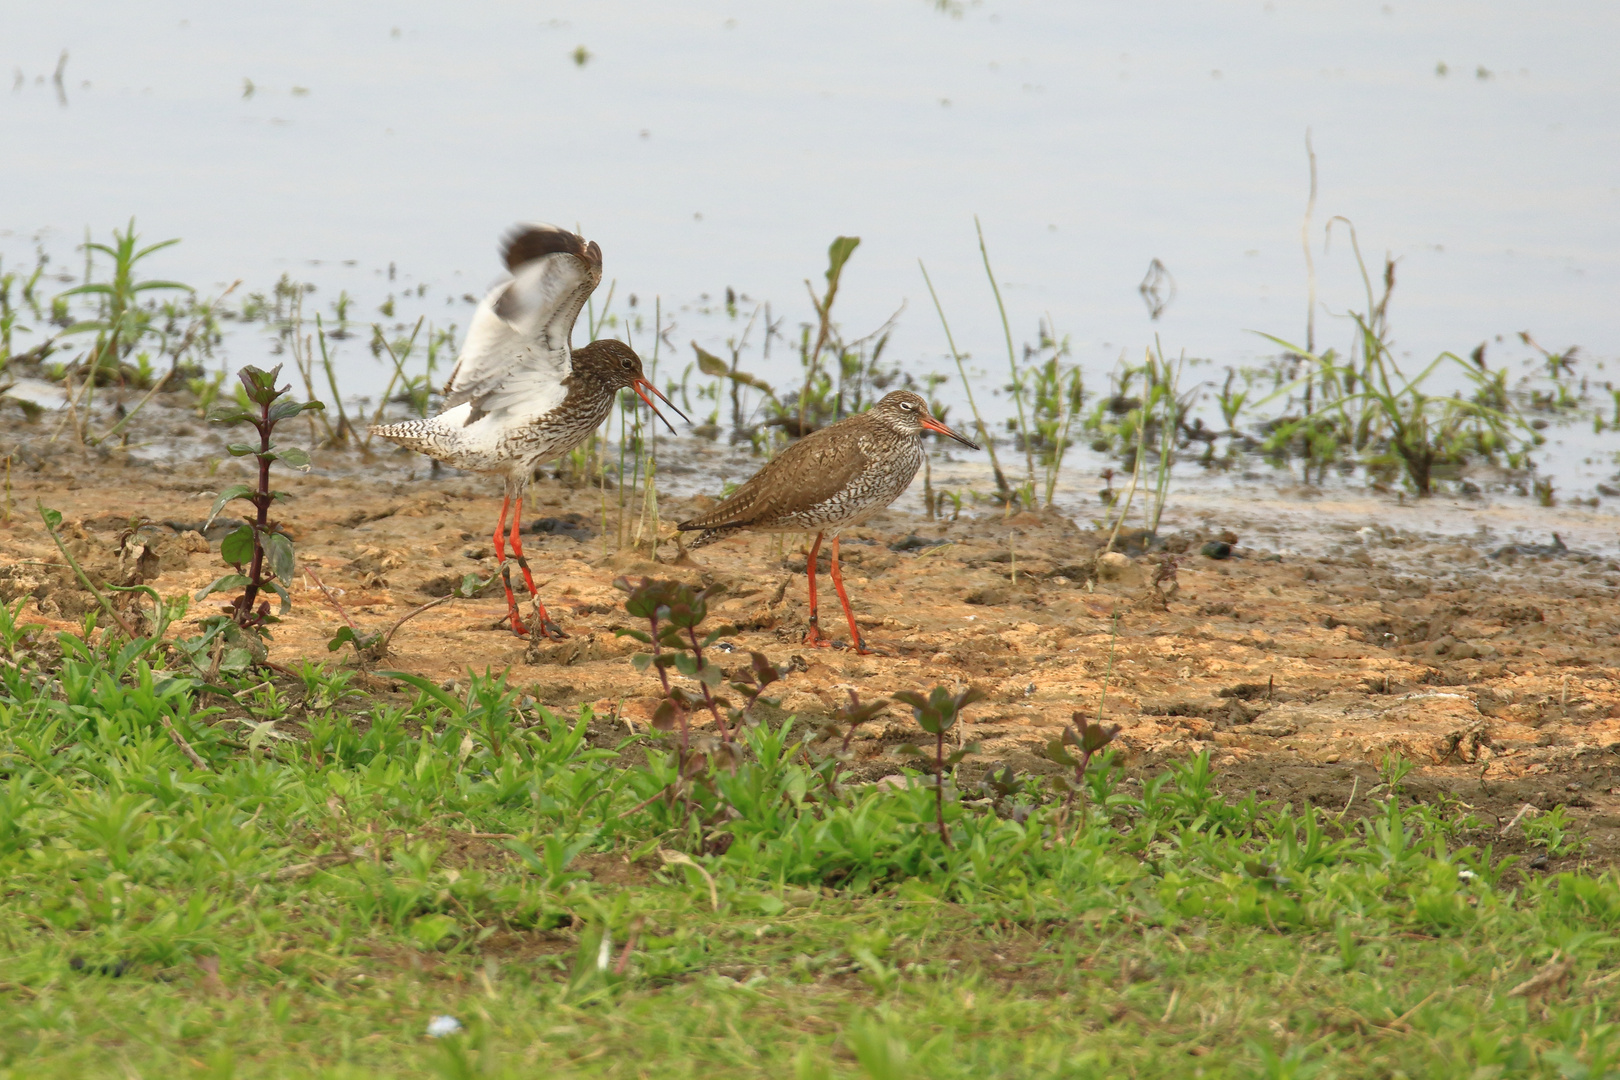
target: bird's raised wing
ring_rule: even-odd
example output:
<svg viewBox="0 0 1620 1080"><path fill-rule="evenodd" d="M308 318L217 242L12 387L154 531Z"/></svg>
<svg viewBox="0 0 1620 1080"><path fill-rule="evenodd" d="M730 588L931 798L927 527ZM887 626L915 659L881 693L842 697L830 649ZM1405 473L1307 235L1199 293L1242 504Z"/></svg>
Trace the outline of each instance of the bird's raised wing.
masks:
<svg viewBox="0 0 1620 1080"><path fill-rule="evenodd" d="M804 512L840 493L868 465L867 457L852 443L824 436L832 430L826 427L791 445L713 509L677 527L684 530L769 527L797 513Z"/></svg>
<svg viewBox="0 0 1620 1080"><path fill-rule="evenodd" d="M477 307L455 368L444 390L445 412L465 403L472 404L465 423L470 423L488 413L518 410L539 415L558 405L567 392L564 383L571 371L569 338L579 312L602 277L602 255L598 245L568 231L542 224L517 226L505 239L501 253L513 277L492 290Z"/></svg>

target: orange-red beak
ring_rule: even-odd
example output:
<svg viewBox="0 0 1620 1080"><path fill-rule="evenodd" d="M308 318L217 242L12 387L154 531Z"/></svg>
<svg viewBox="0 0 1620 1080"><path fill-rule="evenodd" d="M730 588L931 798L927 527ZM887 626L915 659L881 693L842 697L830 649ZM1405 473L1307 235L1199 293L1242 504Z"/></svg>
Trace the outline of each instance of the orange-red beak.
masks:
<svg viewBox="0 0 1620 1080"><path fill-rule="evenodd" d="M679 415L690 425L690 420L673 403L648 380L644 378L638 378L632 382L631 387L658 419L662 420L671 432L675 434L675 430L668 420L658 411L652 399L648 396L649 392L667 405Z"/></svg>
<svg viewBox="0 0 1620 1080"><path fill-rule="evenodd" d="M928 414L924 413L920 418L920 422L923 428L946 436L974 450L981 450L980 446L961 435Z"/></svg>

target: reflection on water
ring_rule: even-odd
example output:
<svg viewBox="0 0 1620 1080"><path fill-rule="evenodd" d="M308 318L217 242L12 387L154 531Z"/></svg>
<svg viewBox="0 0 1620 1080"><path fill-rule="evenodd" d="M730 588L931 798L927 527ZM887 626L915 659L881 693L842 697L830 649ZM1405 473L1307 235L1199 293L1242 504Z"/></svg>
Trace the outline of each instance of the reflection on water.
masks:
<svg viewBox="0 0 1620 1080"><path fill-rule="evenodd" d="M1303 136L1311 130L1322 177L1315 220L1319 343L1349 344L1344 314L1364 295L1342 232L1324 249L1322 226L1336 213L1355 220L1369 256L1401 259L1392 321L1403 361L1487 343L1492 364L1532 362L1521 329L1552 346L1584 345L1583 375L1599 393L1620 336L1620 75L1610 61L1620 8L1600 1L1559 5L1253 2L1120 5L995 1L951 7L895 2L480 5L102 6L33 5L7 21L0 59L16 76L0 97L0 136L7 153L0 245L6 268L31 263L37 242L72 276L84 227L105 234L134 213L147 239L184 237L152 270L217 292L234 279L262 292L284 273L314 284L324 313L347 293L357 321L461 323L496 274L495 237L519 217L578 223L605 249L616 314L644 317L637 346L649 350L654 296L668 314L662 363L688 363L690 339L715 350L741 330L722 311L728 286L740 293L741 318L766 299L785 340L814 318L803 280L819 279L833 235L861 235L837 308L851 336L867 332L905 305L887 355L917 374L946 370L945 346L915 264L925 260L992 411L999 411L1001 333L976 250L971 216L983 219L1017 337L1033 340L1042 317L1069 336L1095 390L1121 354L1152 344L1212 361L1200 375L1254 362L1270 349L1249 330L1303 337L1307 293L1300 233L1307 183ZM1613 472L1620 436L1562 429L1537 461L1567 493L1586 491ZM338 349L344 386L376 394L389 373L357 336ZM792 381L784 339L764 359L758 332L745 363L775 382ZM268 362L268 336L239 332L228 345L231 362ZM1166 273L1147 294L1138 290L1155 259Z"/></svg>

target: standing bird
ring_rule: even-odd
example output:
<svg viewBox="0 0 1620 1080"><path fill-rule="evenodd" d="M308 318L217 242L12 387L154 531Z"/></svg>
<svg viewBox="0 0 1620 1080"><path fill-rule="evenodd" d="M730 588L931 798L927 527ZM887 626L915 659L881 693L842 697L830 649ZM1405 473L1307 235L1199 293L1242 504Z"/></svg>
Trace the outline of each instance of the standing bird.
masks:
<svg viewBox="0 0 1620 1080"><path fill-rule="evenodd" d="M691 545L693 549L738 532L817 532L807 563L810 615L804 644L828 647L832 641L822 635L818 625L816 563L824 534L832 533L830 568L833 583L849 625L856 653L867 654L843 585L839 557L839 533L889 506L909 486L923 460L922 433L926 430L943 434L972 449L979 447L931 416L924 398L906 390L888 394L867 412L852 416L814 432L788 447L711 511L678 525L679 530L701 532Z"/></svg>
<svg viewBox="0 0 1620 1080"><path fill-rule="evenodd" d="M503 241L502 258L512 277L491 290L476 309L455 367L443 391L443 411L434 417L372 427L372 432L459 469L503 475L506 493L492 542L504 583L512 631L520 635L528 633L518 611L503 541L509 509L511 549L538 610L537 634L560 639L567 636L552 622L539 598L520 540L524 492L535 465L562 455L584 442L606 419L621 388L631 388L668 427L648 392L675 408L645 377L638 355L618 340L601 339L572 351L570 338L577 316L603 275L600 246L568 231L540 223L513 228Z"/></svg>

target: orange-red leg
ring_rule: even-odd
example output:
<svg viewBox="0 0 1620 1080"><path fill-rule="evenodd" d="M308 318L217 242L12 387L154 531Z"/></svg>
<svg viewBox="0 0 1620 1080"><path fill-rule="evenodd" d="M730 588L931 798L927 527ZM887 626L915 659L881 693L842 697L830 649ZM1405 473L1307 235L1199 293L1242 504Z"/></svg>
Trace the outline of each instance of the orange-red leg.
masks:
<svg viewBox="0 0 1620 1080"><path fill-rule="evenodd" d="M831 647L832 641L821 634L819 627L817 585L817 565L820 548L824 534L818 532L809 555L807 567L809 607L808 628L802 643L819 647Z"/></svg>
<svg viewBox="0 0 1620 1080"><path fill-rule="evenodd" d="M835 533L831 546L830 570L835 589L846 616L851 634L853 648L859 655L869 655L861 637L842 580L839 556L839 536Z"/></svg>
<svg viewBox="0 0 1620 1080"><path fill-rule="evenodd" d="M520 489L516 499L516 508L511 523L510 539L514 556L522 572L527 589L536 602L538 622L536 631L540 636L560 640L567 636L550 619L544 604L540 600L532 575L521 545L520 534L522 518L523 495Z"/></svg>
<svg viewBox="0 0 1620 1080"><path fill-rule="evenodd" d="M521 618L510 580L510 567L506 560L505 547L506 519L512 501L510 489L504 499L497 525L493 538L493 549L499 565L506 597L509 607L509 617L512 630L519 635L526 635L528 631Z"/></svg>

